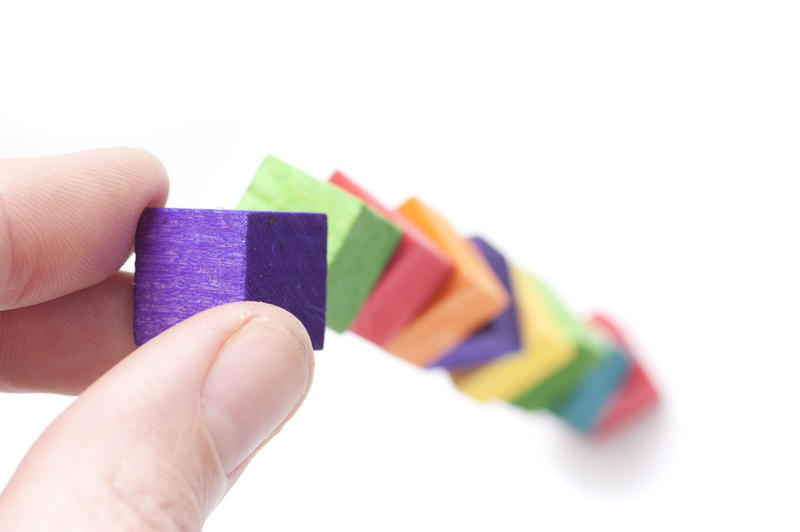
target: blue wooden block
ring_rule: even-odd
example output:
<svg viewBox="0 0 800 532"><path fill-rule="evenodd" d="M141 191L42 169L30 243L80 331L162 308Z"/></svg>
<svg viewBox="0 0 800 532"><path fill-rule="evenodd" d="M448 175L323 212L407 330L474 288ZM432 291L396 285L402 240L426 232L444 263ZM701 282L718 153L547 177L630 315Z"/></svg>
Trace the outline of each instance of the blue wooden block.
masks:
<svg viewBox="0 0 800 532"><path fill-rule="evenodd" d="M575 386L563 400L551 409L557 416L580 432L588 433L595 427L606 403L615 391L624 381L631 368L629 359L615 347L608 344L605 348L603 358L598 362L577 382Z"/></svg>

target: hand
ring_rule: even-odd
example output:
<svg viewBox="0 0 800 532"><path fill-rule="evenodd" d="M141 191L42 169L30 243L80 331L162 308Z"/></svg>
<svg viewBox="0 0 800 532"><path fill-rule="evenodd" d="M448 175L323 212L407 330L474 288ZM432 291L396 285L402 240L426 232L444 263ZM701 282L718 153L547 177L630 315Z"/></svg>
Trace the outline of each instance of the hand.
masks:
<svg viewBox="0 0 800 532"><path fill-rule="evenodd" d="M141 150L115 149L36 159L0 160L0 391L47 391L80 395L37 440L0 496L0 530L200 530L206 517L233 484L256 451L291 417L306 396L313 370L313 354L308 336L300 322L283 310L261 303L234 303L208 310L179 324L137 349L132 340L132 275L117 271L131 252L137 221L144 207L163 205L169 188L164 168L153 156Z"/></svg>

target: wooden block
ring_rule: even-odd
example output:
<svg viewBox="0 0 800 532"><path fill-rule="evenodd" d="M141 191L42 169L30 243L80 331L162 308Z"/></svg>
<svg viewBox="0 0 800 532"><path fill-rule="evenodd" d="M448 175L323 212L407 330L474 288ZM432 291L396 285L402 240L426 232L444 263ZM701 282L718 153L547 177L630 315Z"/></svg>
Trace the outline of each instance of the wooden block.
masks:
<svg viewBox="0 0 800 532"><path fill-rule="evenodd" d="M590 322L593 327L606 335L608 339L614 343L618 349L628 360L631 365L630 373L606 404L595 427L595 433L602 435L606 435L625 423L635 418L654 406L658 403L658 393L641 362L639 357L635 353L622 332L608 317L599 314L592 317Z"/></svg>
<svg viewBox="0 0 800 532"><path fill-rule="evenodd" d="M564 399L550 409L560 418L579 432L588 433L595 428L609 399L629 374L631 364L626 356L615 346L608 342L603 342L604 347L601 353L601 359L582 376Z"/></svg>
<svg viewBox="0 0 800 532"><path fill-rule="evenodd" d="M337 331L342 332L348 328L390 259L400 239L401 231L358 199L335 186L315 179L272 156L268 156L261 165L237 207L252 210L324 212L328 215L328 244L327 253L328 269L327 292L327 325Z"/></svg>
<svg viewBox="0 0 800 532"><path fill-rule="evenodd" d="M474 245L457 234L447 222L417 199L410 199L397 210L439 246L453 263L453 273L419 315L387 344L386 350L414 364L425 366L451 349L476 330L502 312L509 305L509 297L502 285Z"/></svg>
<svg viewBox="0 0 800 532"><path fill-rule="evenodd" d="M541 294L554 316L562 332L566 335L573 350L573 357L564 365L540 381L535 383L526 391L511 401L516 405L529 410L552 407L566 397L584 374L592 368L601 358L603 350L603 345L595 335L589 334L588 330L571 314L550 288L540 281L537 281Z"/></svg>
<svg viewBox="0 0 800 532"><path fill-rule="evenodd" d="M296 316L306 327L315 349L323 349L325 324L327 223L325 214L153 208L147 208L139 221L135 241L134 316L134 341L140 345L175 324L199 312L221 304L246 300L266 302L282 307Z"/></svg>
<svg viewBox="0 0 800 532"><path fill-rule="evenodd" d="M479 237L472 237L472 241L486 260L510 296L510 303L506 309L493 320L474 333L453 350L431 363L428 367L440 367L452 370L460 370L474 367L486 363L503 355L519 351L521 347L516 305L510 281L509 269L505 258L485 240Z"/></svg>
<svg viewBox="0 0 800 532"><path fill-rule="evenodd" d="M523 349L516 354L503 357L470 371L450 372L456 386L463 392L479 400L485 401L493 399L512 400L544 382L576 358L576 350L572 340L562 326L543 291L543 285L522 270L511 267L511 284L518 311L518 318Z"/></svg>
<svg viewBox="0 0 800 532"><path fill-rule="evenodd" d="M391 260L356 316L350 328L353 332L383 347L413 319L452 273L452 263L429 239L398 213L387 209L368 193L341 173L336 171L330 178L330 182L354 195L386 218L403 232L400 242Z"/></svg>

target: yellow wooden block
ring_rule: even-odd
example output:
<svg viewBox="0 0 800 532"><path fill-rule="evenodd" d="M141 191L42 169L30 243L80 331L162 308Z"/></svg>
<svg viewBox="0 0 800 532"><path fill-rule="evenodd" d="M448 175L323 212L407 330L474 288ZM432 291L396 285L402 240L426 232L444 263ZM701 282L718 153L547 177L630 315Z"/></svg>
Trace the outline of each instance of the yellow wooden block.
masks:
<svg viewBox="0 0 800 532"><path fill-rule="evenodd" d="M519 353L507 356L473 370L450 373L455 385L463 392L479 400L486 401L493 399L511 400L539 383L571 362L577 353L571 339L563 329L558 318L553 312L538 281L522 270L512 266L511 271L511 283L515 298L518 302L519 322L523 347Z"/></svg>

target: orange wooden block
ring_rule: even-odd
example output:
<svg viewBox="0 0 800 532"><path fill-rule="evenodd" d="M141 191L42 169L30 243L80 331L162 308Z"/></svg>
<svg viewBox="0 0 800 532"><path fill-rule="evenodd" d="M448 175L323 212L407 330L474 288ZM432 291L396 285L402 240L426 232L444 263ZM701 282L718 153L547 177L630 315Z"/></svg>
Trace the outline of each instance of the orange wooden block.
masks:
<svg viewBox="0 0 800 532"><path fill-rule="evenodd" d="M386 347L388 351L414 364L425 366L454 347L476 330L504 310L509 305L509 295L474 244L460 237L446 221L416 198L412 198L399 207L398 211L441 248L454 265L453 273L419 315L402 330Z"/></svg>

